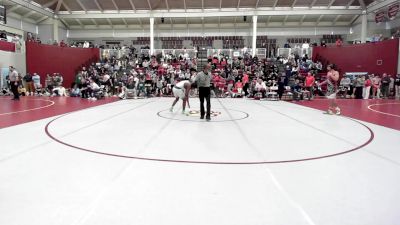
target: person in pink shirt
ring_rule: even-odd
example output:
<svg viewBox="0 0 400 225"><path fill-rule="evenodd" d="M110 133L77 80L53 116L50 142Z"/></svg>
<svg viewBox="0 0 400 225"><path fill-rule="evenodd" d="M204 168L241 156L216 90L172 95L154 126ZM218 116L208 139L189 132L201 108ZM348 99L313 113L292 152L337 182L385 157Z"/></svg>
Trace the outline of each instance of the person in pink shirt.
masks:
<svg viewBox="0 0 400 225"><path fill-rule="evenodd" d="M243 82L242 84L241 80L240 80L236 82L235 87L237 91L237 94L241 96L242 96L243 86Z"/></svg>
<svg viewBox="0 0 400 225"><path fill-rule="evenodd" d="M311 72L308 72L306 77L305 80L305 89L310 92L309 96L309 100L313 99L314 95L313 97L314 89L315 79Z"/></svg>

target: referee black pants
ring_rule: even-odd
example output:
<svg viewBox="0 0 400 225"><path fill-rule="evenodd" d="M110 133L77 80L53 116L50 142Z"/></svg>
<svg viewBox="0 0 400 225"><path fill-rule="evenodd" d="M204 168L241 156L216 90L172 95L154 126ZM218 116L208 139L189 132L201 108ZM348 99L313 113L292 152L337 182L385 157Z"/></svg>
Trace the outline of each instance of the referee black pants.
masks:
<svg viewBox="0 0 400 225"><path fill-rule="evenodd" d="M19 99L18 84L19 83L15 84L17 83L13 81L11 83L11 90L14 96L13 100L14 99Z"/></svg>
<svg viewBox="0 0 400 225"><path fill-rule="evenodd" d="M200 105L200 109L201 117L205 117L203 116L206 114L207 119L208 118L210 118L211 107L210 98L210 87L199 87L199 91ZM205 113L204 104L204 100L206 100L207 112Z"/></svg>

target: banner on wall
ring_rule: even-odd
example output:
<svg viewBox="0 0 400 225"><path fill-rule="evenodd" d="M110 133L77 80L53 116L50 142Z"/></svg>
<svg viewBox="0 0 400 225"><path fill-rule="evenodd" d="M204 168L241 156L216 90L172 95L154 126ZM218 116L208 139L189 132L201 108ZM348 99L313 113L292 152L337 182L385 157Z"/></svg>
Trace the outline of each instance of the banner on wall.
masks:
<svg viewBox="0 0 400 225"><path fill-rule="evenodd" d="M400 7L400 3L396 3L388 7L388 10L387 14L389 19L392 20L394 19L399 11Z"/></svg>
<svg viewBox="0 0 400 225"><path fill-rule="evenodd" d="M378 11L375 15L375 19L376 23L380 23L385 21L385 15L386 15L385 11Z"/></svg>

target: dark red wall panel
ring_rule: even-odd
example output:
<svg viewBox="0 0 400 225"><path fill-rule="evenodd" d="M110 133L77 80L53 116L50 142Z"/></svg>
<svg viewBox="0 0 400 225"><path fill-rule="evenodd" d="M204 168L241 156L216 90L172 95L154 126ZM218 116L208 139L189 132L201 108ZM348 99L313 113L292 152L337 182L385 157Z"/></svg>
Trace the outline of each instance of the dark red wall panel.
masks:
<svg viewBox="0 0 400 225"><path fill-rule="evenodd" d="M399 38L375 43L370 43L354 45L349 45L338 47L313 47L313 60L320 60L325 64L332 63L336 64L341 74L341 75L346 72L367 72L381 75L383 73L387 73L393 75L397 73L397 66L399 58L398 52L399 46ZM382 60L382 65L377 64L377 60Z"/></svg>
<svg viewBox="0 0 400 225"><path fill-rule="evenodd" d="M26 54L27 72L32 73L37 72L41 77L41 81L44 85L46 74L59 73L64 77L64 82L63 86L69 88L74 80L77 71L84 65L86 66L91 63L99 60L100 53L98 48L78 48L62 47L50 45L44 45L31 42L26 42Z"/></svg>

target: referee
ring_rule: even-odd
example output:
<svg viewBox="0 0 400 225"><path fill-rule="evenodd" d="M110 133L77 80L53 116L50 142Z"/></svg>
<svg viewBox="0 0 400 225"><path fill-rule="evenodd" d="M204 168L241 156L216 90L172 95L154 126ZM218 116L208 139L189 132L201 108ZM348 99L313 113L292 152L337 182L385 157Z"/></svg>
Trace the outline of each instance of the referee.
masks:
<svg viewBox="0 0 400 225"><path fill-rule="evenodd" d="M201 115L200 119L204 119L204 115L206 115L206 120L209 121L211 120L210 114L211 110L210 95L210 91L211 75L208 70L209 70L209 65L204 65L203 70L197 74L195 82L196 82L199 89L200 109ZM204 99L206 99L207 103L207 111L205 114L204 103Z"/></svg>
<svg viewBox="0 0 400 225"><path fill-rule="evenodd" d="M13 66L10 66L9 69L9 78L12 92L14 96L12 100L19 100L19 94L18 90L19 82L19 78L18 73Z"/></svg>

